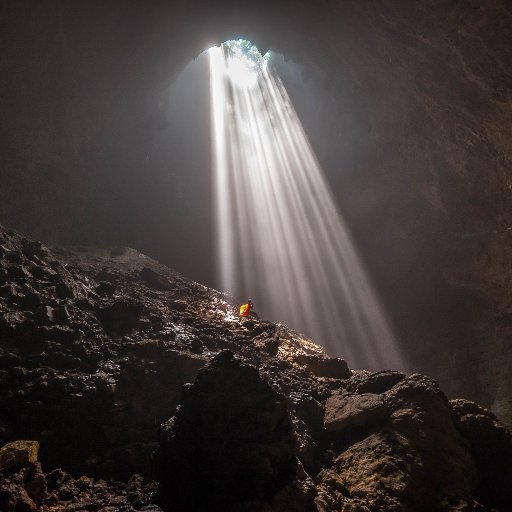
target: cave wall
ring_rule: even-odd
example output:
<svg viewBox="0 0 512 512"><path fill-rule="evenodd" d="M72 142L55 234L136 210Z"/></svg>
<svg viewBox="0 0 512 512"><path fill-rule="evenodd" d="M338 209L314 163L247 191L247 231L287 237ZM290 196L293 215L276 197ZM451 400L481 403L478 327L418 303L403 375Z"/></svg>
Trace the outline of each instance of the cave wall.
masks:
<svg viewBox="0 0 512 512"><path fill-rule="evenodd" d="M505 421L512 424L512 391L510 335L512 316L510 255L512 223L510 167L511 157L511 7L504 1L399 0L295 2L163 2L122 1L69 3L61 0L29 1L3 1L0 15L1 80L0 222L49 243L124 244L138 247L206 283L212 268L208 242L188 266L183 255L189 249L181 242L179 201L169 201L169 221L155 218L165 210L148 208L163 189L159 170L147 166L147 157L163 123L180 124L166 112L165 92L186 64L212 44L240 35L254 41L261 49L271 48L302 66L304 76L332 103L332 118L326 121L328 130L311 134L329 181L397 330L412 369L433 375L451 395L472 398L492 407ZM154 244L159 237L173 240L175 244ZM210 219L205 212L202 223L207 227Z"/></svg>

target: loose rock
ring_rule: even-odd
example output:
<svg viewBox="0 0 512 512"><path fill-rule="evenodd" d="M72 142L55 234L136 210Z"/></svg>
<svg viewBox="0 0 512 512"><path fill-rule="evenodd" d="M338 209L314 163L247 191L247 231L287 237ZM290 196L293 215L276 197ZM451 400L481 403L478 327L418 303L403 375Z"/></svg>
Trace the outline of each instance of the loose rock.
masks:
<svg viewBox="0 0 512 512"><path fill-rule="evenodd" d="M27 441L21 440L9 443L3 446L0 450L0 472L12 471L12 470L37 461L39 447L39 443L36 441Z"/></svg>
<svg viewBox="0 0 512 512"><path fill-rule="evenodd" d="M324 424L327 431L341 431L348 428L366 426L372 425L381 421L386 417L387 411L387 407L382 397L374 394L367 393L365 394L348 396L340 395L335 395L328 399L325 410L325 415Z"/></svg>

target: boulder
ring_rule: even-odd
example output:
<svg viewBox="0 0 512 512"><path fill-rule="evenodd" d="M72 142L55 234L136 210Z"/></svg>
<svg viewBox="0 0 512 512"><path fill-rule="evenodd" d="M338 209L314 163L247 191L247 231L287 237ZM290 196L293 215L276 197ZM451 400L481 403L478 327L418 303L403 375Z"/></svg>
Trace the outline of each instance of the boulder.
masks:
<svg viewBox="0 0 512 512"><path fill-rule="evenodd" d="M494 507L501 509L512 503L512 441L511 434L492 412L468 400L458 399L450 401L457 418L459 428L464 437L468 441L479 471L480 479L476 497Z"/></svg>
<svg viewBox="0 0 512 512"><path fill-rule="evenodd" d="M54 309L50 306L46 305L42 305L38 307L35 313L35 319L39 322L45 324L54 323Z"/></svg>
<svg viewBox="0 0 512 512"><path fill-rule="evenodd" d="M116 286L114 283L107 281L102 281L96 286L95 291L98 295L105 296L110 296L114 294L116 290Z"/></svg>
<svg viewBox="0 0 512 512"><path fill-rule="evenodd" d="M37 308L41 303L41 296L38 294L34 292L29 292L24 296L20 298L20 303L22 307L26 309L33 310Z"/></svg>
<svg viewBox="0 0 512 512"><path fill-rule="evenodd" d="M404 374L396 371L383 371L379 372L373 373L357 384L356 392L360 394L369 393L380 394L392 388L396 384L406 377Z"/></svg>
<svg viewBox="0 0 512 512"><path fill-rule="evenodd" d="M46 477L42 470L40 463L36 462L29 467L24 480L24 488L29 496L37 505L41 504L46 494L47 486Z"/></svg>
<svg viewBox="0 0 512 512"><path fill-rule="evenodd" d="M75 298L76 294L75 291L72 286L71 286L67 283L63 281L58 283L57 283L55 287L55 294L57 298L62 299Z"/></svg>
<svg viewBox="0 0 512 512"><path fill-rule="evenodd" d="M350 428L372 425L381 421L386 417L387 412L387 408L383 398L378 395L368 393L359 395L350 395L336 394L327 400L325 408L325 413L324 424L327 431L341 431Z"/></svg>
<svg viewBox="0 0 512 512"><path fill-rule="evenodd" d="M39 447L39 443L37 441L19 440L4 445L0 450L0 472L8 472L31 463L35 463L37 460Z"/></svg>
<svg viewBox="0 0 512 512"><path fill-rule="evenodd" d="M58 305L54 307L53 313L54 321L59 324L67 324L70 318L70 314L68 308L64 305Z"/></svg>
<svg viewBox="0 0 512 512"><path fill-rule="evenodd" d="M402 380L384 395L374 395L386 401L390 414L380 429L354 442L334 459L333 470L320 475L318 481L338 491L352 500L360 500L368 509L401 512L472 510L485 510L473 502L472 494L477 483L477 473L473 458L457 427L450 403L432 379L419 375L414 375Z"/></svg>
<svg viewBox="0 0 512 512"><path fill-rule="evenodd" d="M350 378L351 374L347 364L343 359L309 354L299 354L295 356L295 361L299 364L306 367L312 374L318 377L323 377L341 379L346 379Z"/></svg>
<svg viewBox="0 0 512 512"><path fill-rule="evenodd" d="M111 305L101 308L96 311L96 315L104 327L107 331L124 332L129 330L135 327L142 313L143 308L143 304L134 301L124 300L118 300Z"/></svg>
<svg viewBox="0 0 512 512"><path fill-rule="evenodd" d="M171 286L169 280L160 274L159 274L150 268L146 267L141 270L138 277L150 287L160 291L167 291L171 289Z"/></svg>
<svg viewBox="0 0 512 512"><path fill-rule="evenodd" d="M33 259L35 257L42 259L47 258L50 254L50 250L39 241L24 240L22 244L22 251L25 256L29 259Z"/></svg>
<svg viewBox="0 0 512 512"><path fill-rule="evenodd" d="M159 457L161 469L161 478L159 492L161 502L175 510L229 510L233 509L246 510L242 503L254 501L268 501L293 481L297 468L295 439L285 397L277 393L261 378L257 369L241 363L231 352L226 351L221 353L199 372L193 385L186 387L176 416L162 425Z"/></svg>

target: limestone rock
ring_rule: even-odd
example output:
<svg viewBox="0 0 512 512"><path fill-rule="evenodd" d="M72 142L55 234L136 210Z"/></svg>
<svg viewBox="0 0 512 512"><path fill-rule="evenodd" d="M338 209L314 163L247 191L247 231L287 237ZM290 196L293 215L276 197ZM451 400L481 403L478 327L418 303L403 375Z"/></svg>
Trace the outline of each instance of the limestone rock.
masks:
<svg viewBox="0 0 512 512"><path fill-rule="evenodd" d="M58 282L55 288L57 298L62 299L75 298L76 294L75 290L67 283L65 282Z"/></svg>
<svg viewBox="0 0 512 512"><path fill-rule="evenodd" d="M107 281L100 281L96 287L95 289L96 293L102 296L111 296L115 293L116 289L116 285L114 283Z"/></svg>
<svg viewBox="0 0 512 512"><path fill-rule="evenodd" d="M24 480L24 488L30 497L37 505L41 505L46 495L47 487L46 477L43 472L40 463L36 462L29 467Z"/></svg>
<svg viewBox="0 0 512 512"><path fill-rule="evenodd" d="M164 291L170 290L171 286L169 280L164 277L148 267L144 267L140 272L139 276L141 280L145 282L149 286L157 290Z"/></svg>
<svg viewBox="0 0 512 512"><path fill-rule="evenodd" d="M396 384L384 397L391 413L382 428L362 439L355 441L335 458L334 465L335 471L320 477L330 488L339 490L351 499L359 499L371 510L410 512L437 510L479 510L472 498L477 482L476 467L470 452L457 427L449 402L433 380L419 375L414 375Z"/></svg>
<svg viewBox="0 0 512 512"><path fill-rule="evenodd" d="M356 391L361 394L368 393L380 394L392 388L396 384L406 377L404 374L396 371L380 371L372 374L362 380L357 386Z"/></svg>
<svg viewBox="0 0 512 512"><path fill-rule="evenodd" d="M336 394L326 401L324 424L327 431L341 431L351 427L357 427L374 424L383 420L387 413L387 408L383 398L378 395L367 393L366 394L345 396L341 394Z"/></svg>
<svg viewBox="0 0 512 512"><path fill-rule="evenodd" d="M186 311L187 307L187 303L185 301L181 300L176 300L172 302L172 308L176 310L177 311L183 312Z"/></svg>
<svg viewBox="0 0 512 512"><path fill-rule="evenodd" d="M39 443L35 441L18 440L4 445L0 450L0 472L6 472L14 469L37 461L39 447Z"/></svg>
<svg viewBox="0 0 512 512"><path fill-rule="evenodd" d="M229 510L238 503L254 500L268 500L293 480L296 470L295 441L285 399L262 380L255 368L242 364L228 352L223 352L198 373L195 383L185 391L174 421L164 424L161 437L160 459L162 468L162 476L160 486L160 498L163 503L178 510L198 510L205 506L212 510Z"/></svg>
<svg viewBox="0 0 512 512"><path fill-rule="evenodd" d="M0 488L0 509L3 512L34 512L38 509L36 505L22 486L11 484L7 484L3 483Z"/></svg>
<svg viewBox="0 0 512 512"><path fill-rule="evenodd" d="M138 302L130 300L118 300L109 306L98 309L97 316L100 321L108 331L121 332L128 331L136 325L142 313L143 305Z"/></svg>
<svg viewBox="0 0 512 512"><path fill-rule="evenodd" d="M45 305L41 305L36 311L36 319L42 323L53 323L54 319L54 311L52 307Z"/></svg>
<svg viewBox="0 0 512 512"><path fill-rule="evenodd" d="M58 305L54 308L53 313L54 321L59 324L67 324L70 318L70 313L66 305Z"/></svg>
<svg viewBox="0 0 512 512"><path fill-rule="evenodd" d="M464 437L469 443L480 474L480 480L477 492L478 498L500 509L508 506L512 501L512 438L510 433L492 412L468 400L458 399L450 401L457 418L459 427Z"/></svg>
<svg viewBox="0 0 512 512"><path fill-rule="evenodd" d="M340 379L346 379L350 378L351 374L347 364L343 359L330 357L306 354L300 354L295 357L296 362L304 366L314 375L318 377L324 377Z"/></svg>

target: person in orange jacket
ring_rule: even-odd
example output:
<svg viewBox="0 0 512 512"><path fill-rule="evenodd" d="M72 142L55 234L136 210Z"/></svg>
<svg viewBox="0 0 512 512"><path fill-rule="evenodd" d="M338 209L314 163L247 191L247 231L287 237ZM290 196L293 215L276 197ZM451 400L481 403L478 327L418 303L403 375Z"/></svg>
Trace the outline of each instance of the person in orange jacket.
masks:
<svg viewBox="0 0 512 512"><path fill-rule="evenodd" d="M239 320L245 317L249 317L253 308L253 304L251 299L249 299L246 303L241 305L239 309Z"/></svg>

